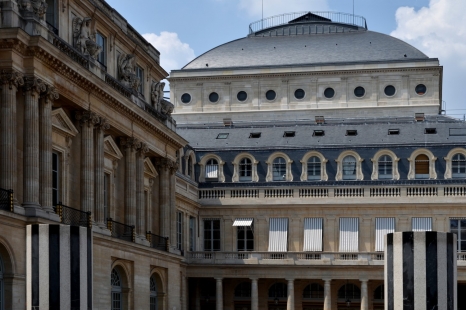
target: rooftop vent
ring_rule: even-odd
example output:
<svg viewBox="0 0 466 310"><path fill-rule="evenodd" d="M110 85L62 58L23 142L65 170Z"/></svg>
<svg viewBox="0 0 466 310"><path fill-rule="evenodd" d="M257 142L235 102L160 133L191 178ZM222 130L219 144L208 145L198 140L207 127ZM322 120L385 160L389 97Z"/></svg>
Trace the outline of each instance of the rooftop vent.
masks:
<svg viewBox="0 0 466 310"><path fill-rule="evenodd" d="M323 130L314 130L313 132L313 136L317 136L318 137L323 136L325 135L325 131Z"/></svg>
<svg viewBox="0 0 466 310"><path fill-rule="evenodd" d="M346 132L346 136L357 136L357 130L347 130Z"/></svg>
<svg viewBox="0 0 466 310"><path fill-rule="evenodd" d="M400 131L399 129L389 129L388 131L388 135L399 135Z"/></svg>
<svg viewBox="0 0 466 310"><path fill-rule="evenodd" d="M325 123L325 119L324 116L315 116L315 120L316 124L323 124Z"/></svg>
<svg viewBox="0 0 466 310"><path fill-rule="evenodd" d="M424 133L427 134L437 134L437 129L435 128L425 128L425 129Z"/></svg>
<svg viewBox="0 0 466 310"><path fill-rule="evenodd" d="M417 122L421 122L425 120L425 114L423 113L415 113L415 119Z"/></svg>
<svg viewBox="0 0 466 310"><path fill-rule="evenodd" d="M250 138L260 138L261 136L261 132L253 132L255 133L250 133L249 139Z"/></svg>
<svg viewBox="0 0 466 310"><path fill-rule="evenodd" d="M224 118L223 121L224 126L227 127L229 126L230 128L233 124L233 122L231 118Z"/></svg>
<svg viewBox="0 0 466 310"><path fill-rule="evenodd" d="M217 137L217 139L227 139L229 135L229 133L219 133Z"/></svg>
<svg viewBox="0 0 466 310"><path fill-rule="evenodd" d="M285 131L283 137L295 137L295 131Z"/></svg>

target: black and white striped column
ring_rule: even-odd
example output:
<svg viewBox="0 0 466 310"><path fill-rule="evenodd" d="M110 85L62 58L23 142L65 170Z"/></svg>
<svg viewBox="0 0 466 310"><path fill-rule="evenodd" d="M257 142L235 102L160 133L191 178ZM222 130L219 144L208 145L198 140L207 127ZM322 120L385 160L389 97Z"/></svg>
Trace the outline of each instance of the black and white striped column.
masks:
<svg viewBox="0 0 466 310"><path fill-rule="evenodd" d="M424 232L399 232L387 234L385 241L385 310L428 310L432 309L443 310L457 310L457 272L456 255L457 249L456 234L427 231Z"/></svg>
<svg viewBox="0 0 466 310"><path fill-rule="evenodd" d="M85 310L92 309L92 231L84 227L61 225L39 225L35 224L27 226L26 244L27 248L26 264L27 272L27 309L76 309Z"/></svg>

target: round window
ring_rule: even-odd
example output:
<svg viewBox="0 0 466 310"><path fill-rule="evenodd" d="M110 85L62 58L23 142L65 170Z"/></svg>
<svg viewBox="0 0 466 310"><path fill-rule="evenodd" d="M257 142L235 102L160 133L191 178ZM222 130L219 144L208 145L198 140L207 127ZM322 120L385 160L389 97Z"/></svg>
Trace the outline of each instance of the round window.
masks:
<svg viewBox="0 0 466 310"><path fill-rule="evenodd" d="M184 93L181 97L181 101L186 104L191 102L191 95L187 93Z"/></svg>
<svg viewBox="0 0 466 310"><path fill-rule="evenodd" d="M247 93L245 91L241 91L237 93L237 99L242 102L246 101L247 99Z"/></svg>
<svg viewBox="0 0 466 310"><path fill-rule="evenodd" d="M385 95L390 97L395 95L396 90L394 86L390 85L389 85L385 87L384 91Z"/></svg>
<svg viewBox="0 0 466 310"><path fill-rule="evenodd" d="M425 94L427 90L426 86L424 84L420 84L416 86L415 91L417 94L421 96Z"/></svg>
<svg viewBox="0 0 466 310"><path fill-rule="evenodd" d="M266 96L267 100L271 101L275 100L276 96L276 92L272 90L270 90L266 92Z"/></svg>
<svg viewBox="0 0 466 310"><path fill-rule="evenodd" d="M327 88L326 90L325 88L324 95L327 99L330 99L334 97L335 93L334 89L332 88Z"/></svg>
<svg viewBox="0 0 466 310"><path fill-rule="evenodd" d="M299 100L304 98L305 96L305 91L302 89L297 89L294 94L295 98Z"/></svg>
<svg viewBox="0 0 466 310"><path fill-rule="evenodd" d="M219 98L219 97L218 93L214 92L213 92L211 93L210 93L209 97L209 101L213 103L214 103L218 102Z"/></svg>
<svg viewBox="0 0 466 310"><path fill-rule="evenodd" d="M359 86L354 89L354 95L359 98L363 97L365 94L365 89L363 87Z"/></svg>

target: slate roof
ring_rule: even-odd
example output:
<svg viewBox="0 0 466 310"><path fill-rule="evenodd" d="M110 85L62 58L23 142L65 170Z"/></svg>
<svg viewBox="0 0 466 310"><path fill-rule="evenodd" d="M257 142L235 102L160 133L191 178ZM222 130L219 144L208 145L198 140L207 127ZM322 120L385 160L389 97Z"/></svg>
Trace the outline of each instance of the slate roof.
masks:
<svg viewBox="0 0 466 310"><path fill-rule="evenodd" d="M188 141L190 146L197 150L225 150L242 149L246 150L263 149L291 149L314 148L343 147L360 147L401 145L456 144L466 144L466 123L444 116L428 116L424 122L417 122L410 118L389 118L374 121L362 119L328 120L326 124L318 125L313 120L298 122L294 124L276 122L272 123L236 124L231 128L217 125L187 126L177 128L177 133ZM425 128L436 128L436 134L425 134ZM295 137L284 137L284 131L295 131ZM388 135L389 129L399 129L399 135ZM324 136L313 136L314 130L324 130ZM357 130L357 136L347 136L347 130ZM261 132L261 138L249 138L250 134ZM224 139L216 139L220 133L228 133L228 137Z"/></svg>
<svg viewBox="0 0 466 310"><path fill-rule="evenodd" d="M371 31L361 30L355 32L277 36L253 36L235 40L217 47L198 57L185 66L182 70L195 69L207 69L226 68L259 67L306 65L314 65L352 63L386 62L393 61L416 61L429 59L426 55L407 43L391 36Z"/></svg>

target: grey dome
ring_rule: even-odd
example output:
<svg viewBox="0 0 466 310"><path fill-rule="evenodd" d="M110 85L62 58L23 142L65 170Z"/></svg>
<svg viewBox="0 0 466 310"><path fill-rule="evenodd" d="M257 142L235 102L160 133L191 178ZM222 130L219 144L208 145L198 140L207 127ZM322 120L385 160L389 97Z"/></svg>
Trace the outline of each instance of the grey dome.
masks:
<svg viewBox="0 0 466 310"><path fill-rule="evenodd" d="M183 69L198 69L256 67L284 66L303 65L380 62L393 61L410 61L429 58L426 55L407 43L391 36L367 30L358 31L338 33L262 36L250 36L221 45L203 54L186 65Z"/></svg>

